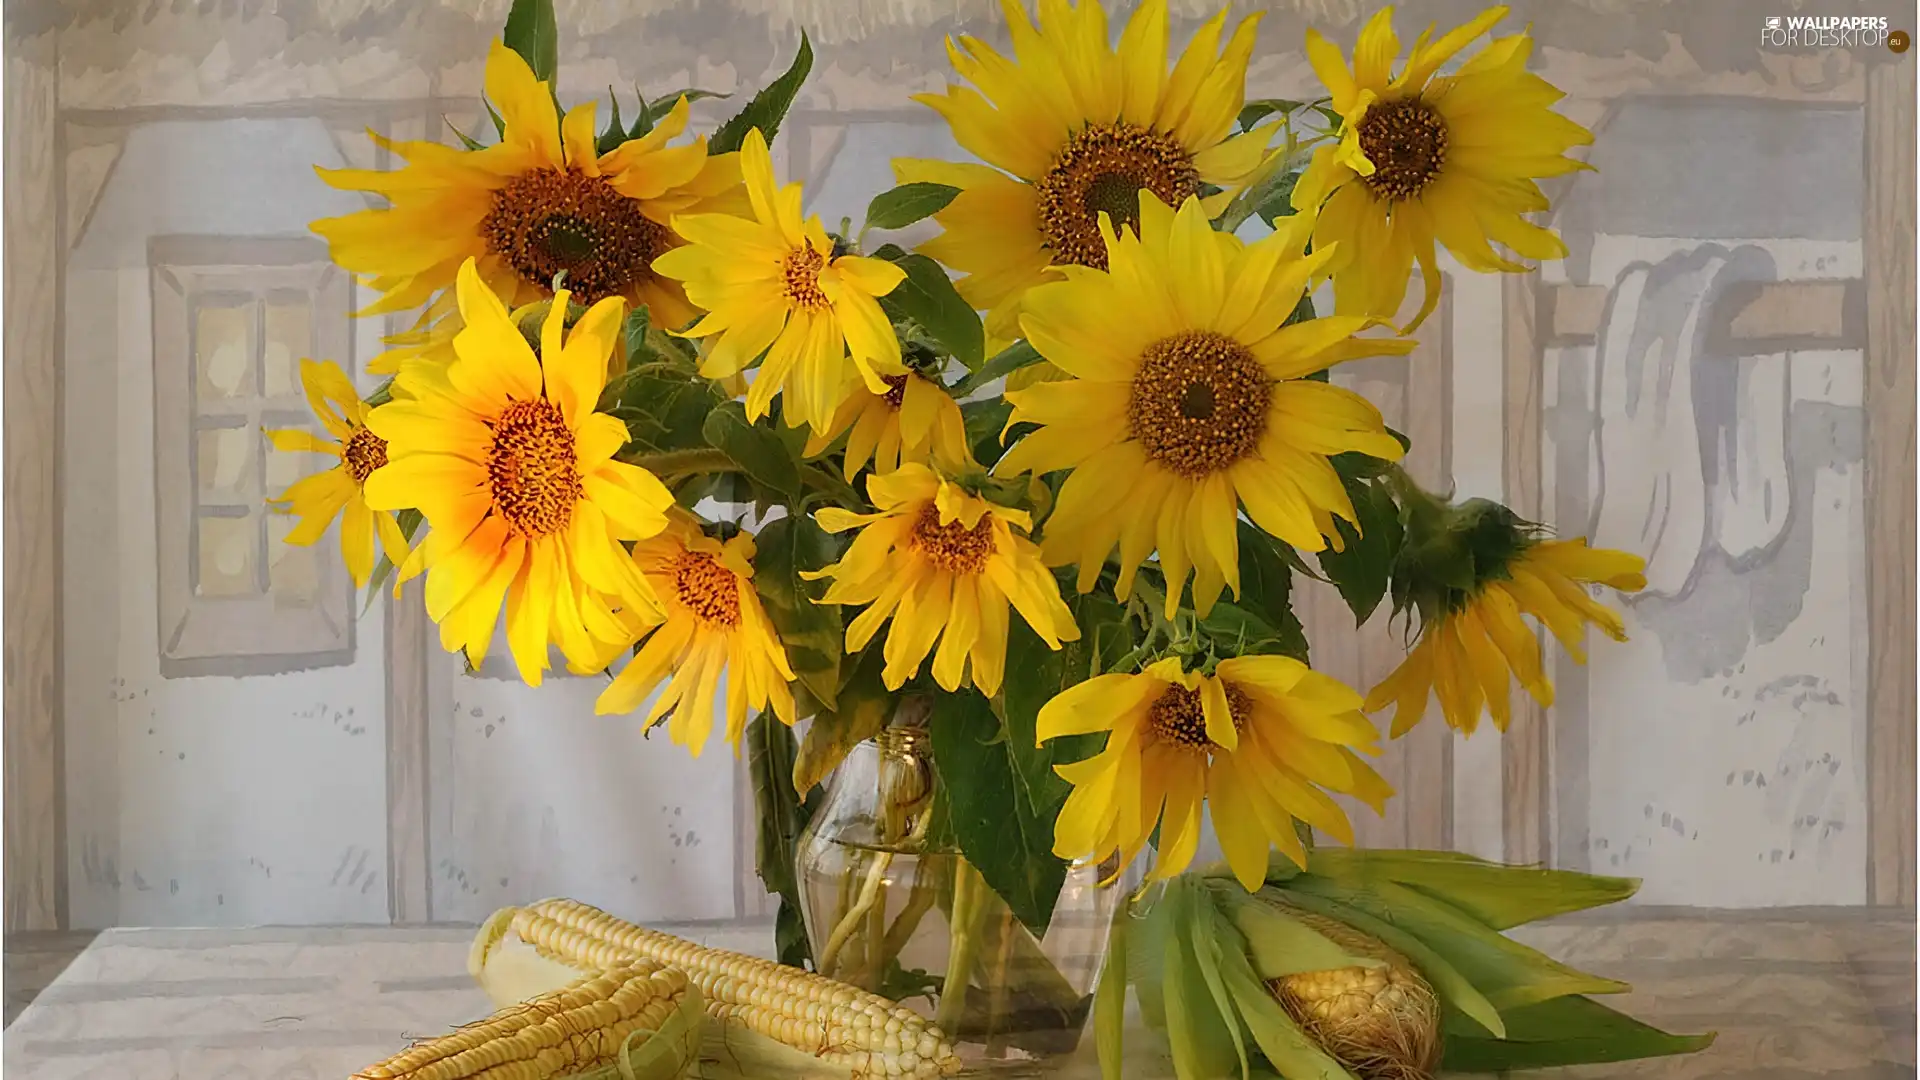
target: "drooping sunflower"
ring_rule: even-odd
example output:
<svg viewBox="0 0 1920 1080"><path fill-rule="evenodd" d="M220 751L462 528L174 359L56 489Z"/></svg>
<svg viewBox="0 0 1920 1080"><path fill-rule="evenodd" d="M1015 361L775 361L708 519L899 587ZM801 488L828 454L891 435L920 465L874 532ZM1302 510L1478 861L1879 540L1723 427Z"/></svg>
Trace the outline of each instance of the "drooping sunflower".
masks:
<svg viewBox="0 0 1920 1080"><path fill-rule="evenodd" d="M1078 563L1080 591L1090 591L1116 543L1120 550L1119 596L1128 597L1137 567L1156 549L1167 581L1166 612L1172 618L1191 569L1195 609L1204 617L1226 587L1239 595L1237 517L1242 508L1256 526L1302 550L1323 550L1333 517L1354 521L1354 509L1328 457L1348 450L1397 461L1403 452L1375 407L1353 392L1306 377L1347 359L1410 352L1411 340L1354 337L1375 320L1333 315L1283 327L1309 281L1333 254L1328 248L1306 256L1281 232L1251 244L1212 229L1198 199L1189 197L1176 214L1150 194L1141 197L1140 234L1108 232L1109 270L1076 269L1065 281L1039 286L1028 295L1021 325L1034 348L1073 377L1007 392L1013 421L1043 425L1007 451L995 471L1009 475L1071 470L1041 540L1048 564Z"/></svg>
<svg viewBox="0 0 1920 1080"><path fill-rule="evenodd" d="M1068 688L1043 707L1037 720L1038 743L1069 735L1108 732L1104 749L1084 761L1055 768L1074 787L1056 821L1054 853L1061 858L1100 861L1117 851L1121 867L1131 864L1158 823L1162 833L1151 880L1165 879L1185 871L1198 846L1203 803L1209 810L1224 854L1240 883L1252 891L1265 879L1273 846L1304 867L1306 855L1294 823L1299 820L1351 845L1352 824L1325 792L1353 794L1379 812L1393 790L1357 753L1378 754L1378 732L1361 712L1360 694L1290 657L1263 655L1222 660L1211 675L1185 670L1178 656L1159 660L1137 674L1103 674Z"/></svg>
<svg viewBox="0 0 1920 1080"><path fill-rule="evenodd" d="M1422 34L1398 76L1390 71L1400 49L1391 24L1392 8L1383 9L1361 30L1350 71L1338 48L1309 28L1306 52L1343 120L1339 143L1319 148L1291 196L1296 210L1319 213L1313 239L1316 247L1338 242L1341 252L1334 265L1336 313L1396 316L1415 264L1422 270L1423 305L1403 333L1419 326L1438 303L1441 286L1434 245L1437 239L1468 269L1483 272L1524 272L1530 268L1495 252L1490 241L1527 260L1564 258L1567 248L1551 231L1525 221L1524 215L1550 206L1534 180L1588 167L1564 155L1569 148L1592 143L1590 131L1550 109L1564 94L1526 68L1533 41L1525 32L1493 40L1451 76L1437 76L1439 69L1503 18L1508 9L1496 7L1429 43L1432 28Z"/></svg>
<svg viewBox="0 0 1920 1080"><path fill-rule="evenodd" d="M810 458L825 452L843 433L848 435L843 472L849 483L870 459L877 473L890 473L903 464L933 464L950 469L960 468L969 459L964 420L956 400L939 385L916 372L883 377L886 393L874 393L860 379L852 382L826 433L811 435L803 453Z"/></svg>
<svg viewBox="0 0 1920 1080"><path fill-rule="evenodd" d="M766 354L748 390L745 404L750 420L767 414L774 394L784 392L784 413L790 427L805 423L818 435L829 429L851 366L875 395L888 392L885 376L906 374L893 326L877 301L905 279L902 269L884 260L852 255L838 255L818 216L802 218L800 184L777 186L767 145L758 128L748 133L740 155L752 216L705 213L675 216L673 228L690 242L656 259L656 272L683 282L691 301L709 313L684 336L717 338L700 366L702 374L715 380L735 376Z"/></svg>
<svg viewBox="0 0 1920 1080"><path fill-rule="evenodd" d="M403 562L408 552L408 541L391 513L369 509L362 490L370 474L387 462L387 443L367 427L368 408L346 374L336 363L303 359L300 363L301 380L309 406L333 442L304 429L267 430L273 448L285 452L313 452L335 456L340 464L297 481L269 503L281 512L295 514L302 520L284 537L287 543L305 547L319 541L337 516L342 520L341 544L344 563L356 587L365 586L374 568L376 539L395 566Z"/></svg>
<svg viewBox="0 0 1920 1080"><path fill-rule="evenodd" d="M566 331L567 291L559 292L541 329L537 354L469 260L459 271L456 288L463 328L455 339L456 360L443 369L419 368L402 375L410 395L373 409L367 424L387 442L388 462L367 479L366 498L375 509L418 508L430 530L397 575L402 582L426 571L425 602L448 651L463 649L476 668L483 660L505 600L509 648L523 680L538 687L555 643L578 674L601 670L634 639L633 624L658 622L661 603L619 542L653 537L665 528L674 497L650 472L612 459L630 437L622 420L594 411L626 307L621 298L603 298Z"/></svg>
<svg viewBox="0 0 1920 1080"><path fill-rule="evenodd" d="M816 511L816 522L828 532L860 531L840 562L802 576L832 581L820 603L867 606L846 629L846 651L862 650L882 625L892 620L884 648L883 682L895 691L916 675L938 640L931 673L942 688L955 692L970 673L971 683L988 697L999 691L1006 663L1009 604L1052 650L1079 638L1079 631L1035 545L1013 529L1030 529L1028 514L977 498L923 465L908 464L891 473L869 475L866 489L878 512L865 515L830 506Z"/></svg>
<svg viewBox="0 0 1920 1080"><path fill-rule="evenodd" d="M538 80L524 59L496 40L485 65L485 94L505 124L499 144L467 151L431 142L374 139L407 162L398 170L317 169L323 180L338 188L381 195L390 205L314 222L311 228L329 241L333 261L368 280L382 295L362 315L412 309L441 296L414 330L448 337L457 327L438 326L455 305L443 294L463 264L475 259L482 281L511 308L549 295L555 275L565 272L567 288L585 304L616 296L650 308L655 324L681 327L698 315L677 285L651 272L652 259L681 242L669 225L672 215L726 195L739 184L737 155L708 156L704 137L669 147L688 125L688 101L683 97L651 132L601 155L595 150L594 102L583 103L560 117L548 83Z"/></svg>
<svg viewBox="0 0 1920 1080"><path fill-rule="evenodd" d="M664 605L665 621L648 634L638 652L596 701L597 715L634 712L662 682L671 679L648 712L644 723L649 726L671 711L668 728L673 741L699 757L713 726L718 680L726 674L725 737L737 752L750 712L771 707L784 724L795 722L794 700L788 684L795 678L777 633L764 610L753 585L755 544L744 532L722 542L709 538L685 512L675 512L665 532L635 544L632 557Z"/></svg>
<svg viewBox="0 0 1920 1080"><path fill-rule="evenodd" d="M1542 662L1540 641L1521 619L1528 614L1546 626L1578 662L1585 663L1584 637L1587 624L1595 625L1616 641L1627 640L1622 618L1589 595L1588 584L1595 583L1628 593L1645 588L1644 558L1618 550L1589 548L1584 539L1526 541L1501 565L1488 567L1471 590L1446 589L1444 598L1425 606L1418 642L1403 662L1366 696L1366 709L1371 713L1395 705L1390 737L1399 738L1423 719L1430 694L1438 699L1447 725L1470 736L1483 714L1490 714L1497 730L1506 731L1510 718L1509 688L1516 679L1543 708L1553 704L1553 687Z"/></svg>
<svg viewBox="0 0 1920 1080"><path fill-rule="evenodd" d="M987 332L998 341L1017 338L1019 301L1029 288L1060 276L1061 267L1108 265L1099 220L1104 212L1118 225L1135 225L1142 192L1176 206L1208 184L1221 189L1205 199L1209 213L1217 213L1259 171L1274 128L1230 135L1244 101L1244 84L1259 14L1241 20L1222 49L1225 8L1201 27L1169 71L1166 0L1142 0L1113 48L1099 0L1042 0L1037 26L1015 0L1001 0L1015 52L1011 60L971 35L947 43L954 70L972 85L913 97L943 115L960 145L987 165L901 158L893 164L898 182L939 182L962 190L935 218L946 231L922 246L923 252L965 275L956 282L962 297L987 313Z"/></svg>

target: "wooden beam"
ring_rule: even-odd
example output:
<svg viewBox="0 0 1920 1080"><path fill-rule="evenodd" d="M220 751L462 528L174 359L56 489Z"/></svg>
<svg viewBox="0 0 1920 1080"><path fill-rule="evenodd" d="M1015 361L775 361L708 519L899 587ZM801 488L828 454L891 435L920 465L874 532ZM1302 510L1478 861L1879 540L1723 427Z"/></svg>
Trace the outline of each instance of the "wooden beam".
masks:
<svg viewBox="0 0 1920 1080"><path fill-rule="evenodd" d="M1902 57L1869 72L1864 122L1866 199L1864 216L1866 447L1864 475L1867 552L1866 585L1868 609L1868 737L1869 899L1874 904L1912 907L1915 902L1915 493L1915 133L1912 114L1916 88L1914 60Z"/></svg>
<svg viewBox="0 0 1920 1080"><path fill-rule="evenodd" d="M1504 417L1503 430L1503 483L1505 503L1525 520L1541 521L1542 417L1543 350L1540 329L1546 321L1538 271L1524 275L1506 275L1502 277ZM1502 829L1504 855L1508 862L1531 864L1549 861L1549 717L1518 684L1510 688L1511 723L1501 742L1503 786ZM1561 288L1559 295L1575 295L1586 303L1591 292L1572 294ZM1561 311L1556 303L1554 318L1556 323Z"/></svg>
<svg viewBox="0 0 1920 1080"><path fill-rule="evenodd" d="M1856 279L1735 283L1722 291L1707 319L1708 348L1718 354L1755 355L1812 349L1830 350L1863 347L1865 326L1864 283ZM1612 289L1604 285L1561 285L1547 288L1541 324L1549 328L1546 345L1592 344L1601 330Z"/></svg>
<svg viewBox="0 0 1920 1080"><path fill-rule="evenodd" d="M1548 343L1558 345L1587 344L1594 340L1600 328L1611 289L1604 285L1562 285L1546 288L1542 306L1549 309L1546 318L1537 321L1548 328ZM1530 287L1539 287L1536 280ZM1534 329L1530 327L1528 333L1533 335Z"/></svg>
<svg viewBox="0 0 1920 1080"><path fill-rule="evenodd" d="M56 34L48 32L26 39L9 39L5 62L4 221L5 225L4 354L4 675L4 928L6 932L63 929L66 913L60 666L58 457L61 405L58 368L61 277Z"/></svg>

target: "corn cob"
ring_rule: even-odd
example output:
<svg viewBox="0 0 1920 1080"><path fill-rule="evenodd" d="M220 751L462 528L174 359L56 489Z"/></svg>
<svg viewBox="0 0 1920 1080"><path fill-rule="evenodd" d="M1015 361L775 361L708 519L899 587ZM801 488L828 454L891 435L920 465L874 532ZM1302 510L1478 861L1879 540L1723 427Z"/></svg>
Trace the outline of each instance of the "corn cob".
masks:
<svg viewBox="0 0 1920 1080"><path fill-rule="evenodd" d="M833 980L759 958L703 947L677 937L631 925L595 908L570 900L549 900L514 912L512 933L544 955L585 970L602 969L638 958L684 970L703 996L707 1014L866 1077L932 1077L956 1072L961 1065L945 1035L923 1017L889 1000Z"/></svg>
<svg viewBox="0 0 1920 1080"><path fill-rule="evenodd" d="M1438 1067L1441 1052L1440 1003L1434 990L1406 958L1375 939L1339 921L1275 903L1279 907L1350 954L1385 962L1375 967L1356 966L1295 974L1271 981L1268 986L1292 1020L1360 1080L1428 1080Z"/></svg>
<svg viewBox="0 0 1920 1080"><path fill-rule="evenodd" d="M656 1037L665 1031L680 1044L650 1056L659 1064L646 1078L683 1077L697 1058L699 1031L693 1024L669 1029L668 1020L684 1006L687 995L699 996L684 972L638 958L590 975L565 988L539 995L440 1037L422 1041L392 1057L355 1074L355 1080L556 1080L614 1066L623 1052L632 1054L628 1036Z"/></svg>

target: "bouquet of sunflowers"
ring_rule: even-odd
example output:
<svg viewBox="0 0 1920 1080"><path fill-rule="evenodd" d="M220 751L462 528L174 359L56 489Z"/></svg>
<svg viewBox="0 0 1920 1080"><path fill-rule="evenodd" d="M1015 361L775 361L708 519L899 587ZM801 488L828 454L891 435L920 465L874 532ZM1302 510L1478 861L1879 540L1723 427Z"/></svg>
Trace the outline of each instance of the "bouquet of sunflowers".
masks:
<svg viewBox="0 0 1920 1080"><path fill-rule="evenodd" d="M948 43L959 85L919 97L978 161L902 160L858 227L811 218L768 150L813 61L805 36L791 67L709 135L688 136L696 90L563 111L556 96L557 34L550 0L517 0L484 68L492 137L383 144L405 163L393 171L321 170L328 184L384 197L386 205L312 226L378 299L363 314L420 312L368 369L383 380L367 398L331 363L303 364L309 400L333 440L273 431L277 448L338 455L338 467L294 484L280 505L304 518L288 542L313 543L338 517L350 575L369 589L416 579L444 647L480 665L500 626L519 677L536 687L552 665L609 679L596 705L701 754L716 725L756 774L762 877L781 896L780 957L903 998L924 992L957 1035L1003 1033L987 957L1047 969L1049 928L1070 872L1114 883L1152 849L1146 892L1120 910L1099 1006L1102 1051L1113 1049L1130 976L1184 1078L1246 1072L1254 1056L1287 1077L1421 1076L1451 1033L1492 1068L1636 1056L1695 1048L1590 1003L1539 1011L1568 996L1624 988L1565 970L1500 935L1518 922L1624 898L1631 883L1485 864L1453 855L1315 850L1314 837L1353 840L1338 793L1380 808L1393 792L1365 760L1381 748L1372 713L1393 705L1392 738L1420 721L1431 698L1464 735L1486 714L1504 730L1513 683L1551 703L1535 621L1577 656L1590 624L1619 639L1624 625L1590 590L1641 588L1641 558L1557 538L1498 504L1423 490L1400 466L1408 441L1328 373L1353 358L1407 355L1440 290L1436 243L1472 272L1519 272L1566 249L1525 215L1548 208L1535 180L1584 167L1565 153L1591 135L1549 108L1561 94L1527 70L1528 36L1486 37L1504 8L1401 50L1386 10L1366 26L1352 60L1310 30L1305 50L1327 93L1314 102L1245 99L1257 18L1207 20L1171 62L1165 0L1141 0L1115 35L1098 0L1041 0L1038 19L1005 0L1011 56L969 36ZM916 748L875 804L886 858L846 865L839 909L801 915L800 840L825 780L861 745L902 730ZM1414 641L1404 664L1367 694L1316 671L1290 593L1296 574L1333 583L1361 623L1387 598ZM944 974L904 967L898 930L936 907L953 930ZM1357 1045L1320 1021L1365 986L1362 1012L1391 1008L1397 1049ZM953 851L954 871L882 900L896 851ZM1206 814L1226 863L1192 873ZM884 237L931 218L941 232L912 251ZM1061 1015L1083 1021L1094 998L1068 986ZM1396 326L1416 270L1423 302Z"/></svg>

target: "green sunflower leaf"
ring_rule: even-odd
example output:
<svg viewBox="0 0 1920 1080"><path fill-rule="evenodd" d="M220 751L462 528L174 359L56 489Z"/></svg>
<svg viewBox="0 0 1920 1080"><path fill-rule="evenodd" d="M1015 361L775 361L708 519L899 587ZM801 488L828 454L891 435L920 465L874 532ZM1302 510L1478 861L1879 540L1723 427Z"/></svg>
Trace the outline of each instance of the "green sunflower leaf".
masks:
<svg viewBox="0 0 1920 1080"><path fill-rule="evenodd" d="M788 446L772 428L748 422L741 403L730 401L709 413L702 426L702 432L707 443L738 464L750 479L792 500L797 500L803 490L799 464Z"/></svg>
<svg viewBox="0 0 1920 1080"><path fill-rule="evenodd" d="M960 194L960 188L936 183L919 182L900 185L872 198L866 213L865 224L868 228L888 230L900 229L925 219L944 208Z"/></svg>
<svg viewBox="0 0 1920 1080"><path fill-rule="evenodd" d="M1240 592L1236 607L1256 616L1271 632L1277 651L1308 663L1309 643L1292 605L1291 594L1292 583L1291 548L1279 544L1246 520L1238 522Z"/></svg>
<svg viewBox="0 0 1920 1080"><path fill-rule="evenodd" d="M995 355L955 386L953 392L956 397L965 398L996 380L1007 376L1018 370L1043 361L1044 357L1025 339L1021 339Z"/></svg>
<svg viewBox="0 0 1920 1080"><path fill-rule="evenodd" d="M838 688L836 699L815 712L801 741L793 776L795 790L805 791L822 782L848 755L853 748L884 730L893 714L894 698L882 681L884 662L883 650L877 642L858 655L845 685Z"/></svg>
<svg viewBox="0 0 1920 1080"><path fill-rule="evenodd" d="M756 546L754 585L786 651L795 674L807 690L827 708L835 708L838 699L843 636L840 607L818 603L826 583L804 579L801 572L816 571L834 561L837 555L834 540L808 516L782 517L761 526L755 538ZM792 779L791 761L785 776Z"/></svg>
<svg viewBox="0 0 1920 1080"><path fill-rule="evenodd" d="M782 964L804 968L811 962L811 950L799 911L799 884L796 873L796 851L799 837L818 805L817 793L803 799L793 791L791 782L795 752L793 731L768 712L762 712L749 724L745 737L747 762L755 801L757 822L756 868L768 893L781 897L776 924L777 955Z"/></svg>
<svg viewBox="0 0 1920 1080"><path fill-rule="evenodd" d="M558 64L557 51L558 31L553 0L514 0L506 20L503 32L503 43L525 60L538 80L553 84Z"/></svg>
<svg viewBox="0 0 1920 1080"><path fill-rule="evenodd" d="M1256 99L1245 104L1238 115L1238 125L1242 132L1248 131L1265 118L1276 113L1288 114L1302 107L1302 102L1283 99Z"/></svg>
<svg viewBox="0 0 1920 1080"><path fill-rule="evenodd" d="M979 315L958 293L944 268L927 256L907 251L889 243L875 250L874 256L892 262L907 275L889 294L878 298L882 307L893 321L912 320L970 371L981 368L984 362L984 329Z"/></svg>
<svg viewBox="0 0 1920 1080"><path fill-rule="evenodd" d="M742 110L724 123L708 143L708 151L711 156L740 150L748 132L757 128L770 146L779 128L811 69L813 54L808 36L803 30L795 58L786 72L755 95Z"/></svg>
<svg viewBox="0 0 1920 1080"><path fill-rule="evenodd" d="M1331 545L1318 554L1321 571L1333 582L1355 617L1357 626L1366 622L1386 594L1403 538L1399 507L1384 485L1361 481L1342 475L1342 481L1355 510L1358 525L1335 518L1343 550L1335 551Z"/></svg>
<svg viewBox="0 0 1920 1080"><path fill-rule="evenodd" d="M1279 219L1292 216L1296 212L1291 201L1295 189L1302 174L1298 172L1289 172L1277 177L1269 189L1263 193L1253 212L1270 228L1275 228ZM1305 318L1312 318L1312 308L1309 301Z"/></svg>
<svg viewBox="0 0 1920 1080"><path fill-rule="evenodd" d="M1028 779L1042 766L1030 732L1024 739L1009 736L987 700L972 689L938 696L930 725L934 761L948 797L950 829L962 853L1026 928L1039 937L1045 933L1066 877L1067 864L1052 854L1054 814L1041 814L1028 799Z"/></svg>

